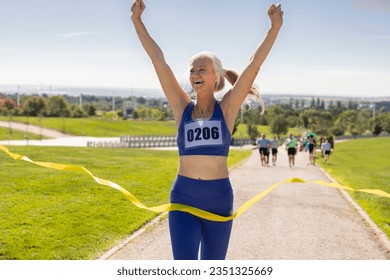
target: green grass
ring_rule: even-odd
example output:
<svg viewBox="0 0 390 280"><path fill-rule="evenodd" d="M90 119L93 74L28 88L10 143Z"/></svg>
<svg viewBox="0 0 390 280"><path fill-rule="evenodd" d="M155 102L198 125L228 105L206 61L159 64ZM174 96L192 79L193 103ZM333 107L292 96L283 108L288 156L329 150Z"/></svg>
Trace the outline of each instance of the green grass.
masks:
<svg viewBox="0 0 390 280"><path fill-rule="evenodd" d="M118 191L109 187L98 185L87 175L70 172L62 172L41 167L22 161L16 161L10 158L4 153L0 151L0 222L0 259L20 259L24 260L37 259L94 259L129 235L157 215L152 212L136 208ZM11 147L11 152L25 155L36 161L48 161L69 164L82 165L100 178L112 181L124 187L136 196L147 206L154 206L168 202L170 186L176 174L178 158L176 151L158 151L138 149L101 149L58 147ZM229 158L229 166L234 165L250 155L250 151L231 150Z"/></svg>
<svg viewBox="0 0 390 280"><path fill-rule="evenodd" d="M320 159L318 163L335 179L341 184L349 186L358 189L379 189L390 193L390 160L389 156L390 146L390 138L374 138L370 139L365 139L336 143L335 150L330 157L329 165L324 165ZM375 223L390 237L390 199L370 194L358 192L350 192L351 195L357 202L368 214Z"/></svg>
<svg viewBox="0 0 390 280"><path fill-rule="evenodd" d="M48 118L28 117L13 117L13 121L18 122L26 123L56 130L69 134L77 136L106 137L116 137L124 135L175 135L177 132L174 121L146 121L100 118L87 118L83 119L69 118ZM234 135L235 138L248 138L247 128L247 124L239 124L237 130ZM256 125L259 135L264 132L269 139L274 135L270 130L270 126ZM286 134L280 136L286 136L291 133L295 135L300 135L307 129L297 128L290 128ZM0 121L8 121L9 117L0 117ZM5 132L8 138L8 129ZM40 136L31 136L36 138Z"/></svg>
<svg viewBox="0 0 390 280"><path fill-rule="evenodd" d="M40 119L37 117L13 117L13 121L27 123L53 129L73 135L80 136L88 135L94 137L117 137L123 135L175 135L177 132L174 121L143 121L101 118L88 118L84 119L66 118L44 118ZM234 136L237 137L247 138L248 137L246 124L240 124ZM271 136L268 126L262 126L258 125L257 128L260 133L266 133L270 138ZM10 119L5 117L0 117L0 120L7 121Z"/></svg>
<svg viewBox="0 0 390 280"><path fill-rule="evenodd" d="M247 138L249 137L247 131L247 125L245 124L239 124L237 128L237 130L234 135L237 138ZM262 134L260 133L265 133L269 139L272 135L269 129L269 126L258 125L256 126L260 136Z"/></svg>
<svg viewBox="0 0 390 280"><path fill-rule="evenodd" d="M84 136L86 135L94 137L117 137L123 135L175 135L177 131L175 127L175 123L172 121L144 121L126 120L118 119L94 118L77 119L75 118L44 118L40 119L37 117L13 117L13 121L27 123L57 130L69 134L79 136ZM9 120L3 116L0 120L7 121Z"/></svg>
<svg viewBox="0 0 390 280"><path fill-rule="evenodd" d="M0 141L4 141L8 140L12 141L13 140L22 140L27 138L24 136L28 135L28 139L33 140L37 140L44 139L47 137L43 137L39 135L31 133L27 133L27 134L23 131L12 129L12 134L9 133L9 129L7 128L0 127Z"/></svg>
<svg viewBox="0 0 390 280"><path fill-rule="evenodd" d="M239 124L239 125L235 134L234 133L234 137L239 138L247 138L249 137L247 131L247 125L245 124ZM270 139L275 135L276 137L277 135L273 133L271 133L270 128L269 126L261 125L256 125L257 129L259 133L259 137L262 133L265 133L267 138ZM302 135L303 132L308 130L307 129L297 128L290 128L286 134L282 135L279 136L282 137L287 137L291 132L295 135Z"/></svg>
<svg viewBox="0 0 390 280"><path fill-rule="evenodd" d="M13 117L13 121L17 122L21 122L53 129L69 134L77 136L108 137L116 137L124 135L175 135L177 131L173 121L148 121L126 120L118 119L96 118L74 119L76 118L43 118L41 119L37 117ZM247 128L247 124L239 124L234 137L239 138L248 138ZM274 135L270 132L269 126L257 125L257 128L260 134L265 133L269 139ZM289 132L294 132L294 134L299 134L301 130L294 129L290 129ZM5 121L10 119L6 117L0 117L0 120Z"/></svg>

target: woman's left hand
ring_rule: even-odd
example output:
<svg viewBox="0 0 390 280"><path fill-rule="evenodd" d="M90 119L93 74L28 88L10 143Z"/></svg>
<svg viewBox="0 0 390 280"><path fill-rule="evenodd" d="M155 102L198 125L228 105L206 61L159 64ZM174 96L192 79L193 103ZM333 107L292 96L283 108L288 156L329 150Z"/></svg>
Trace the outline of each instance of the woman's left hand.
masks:
<svg viewBox="0 0 390 280"><path fill-rule="evenodd" d="M283 23L283 12L281 9L281 4L275 5L276 4L272 4L269 8L267 13L271 21L271 25L272 27L281 28L281 27Z"/></svg>

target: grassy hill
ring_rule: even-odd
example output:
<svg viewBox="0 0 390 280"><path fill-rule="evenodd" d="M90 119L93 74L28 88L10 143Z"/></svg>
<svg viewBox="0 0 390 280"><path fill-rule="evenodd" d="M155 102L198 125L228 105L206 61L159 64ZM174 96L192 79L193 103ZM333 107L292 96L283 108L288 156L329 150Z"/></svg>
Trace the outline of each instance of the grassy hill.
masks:
<svg viewBox="0 0 390 280"><path fill-rule="evenodd" d="M317 161L328 173L340 183L358 189L380 189L390 194L390 187L389 183L390 179L390 160L389 156L390 146L390 138L372 138L370 139L363 139L336 143L335 150L330 157L330 163L326 165L320 160ZM359 192L349 192L353 198L368 214L377 225L390 237L390 199L370 194Z"/></svg>

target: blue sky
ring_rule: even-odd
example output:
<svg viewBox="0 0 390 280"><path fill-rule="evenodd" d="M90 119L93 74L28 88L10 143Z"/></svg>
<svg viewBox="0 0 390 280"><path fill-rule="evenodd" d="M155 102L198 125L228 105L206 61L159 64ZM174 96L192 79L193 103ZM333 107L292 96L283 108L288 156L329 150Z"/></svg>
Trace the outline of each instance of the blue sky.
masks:
<svg viewBox="0 0 390 280"><path fill-rule="evenodd" d="M159 84L150 62L136 36L130 18L131 0L0 0L0 84L14 85L75 86L134 88L159 88ZM276 43L260 72L257 81L262 92L270 94L275 93L345 96L390 96L390 0L340 0L336 1L302 0L283 0L284 24ZM263 39L269 26L266 10L273 1L253 0L145 0L147 8L144 14L144 21L150 33L164 51L166 58L180 82L184 84L188 75L187 61L195 53L206 50L216 53L224 63L224 67L242 71L254 50Z"/></svg>

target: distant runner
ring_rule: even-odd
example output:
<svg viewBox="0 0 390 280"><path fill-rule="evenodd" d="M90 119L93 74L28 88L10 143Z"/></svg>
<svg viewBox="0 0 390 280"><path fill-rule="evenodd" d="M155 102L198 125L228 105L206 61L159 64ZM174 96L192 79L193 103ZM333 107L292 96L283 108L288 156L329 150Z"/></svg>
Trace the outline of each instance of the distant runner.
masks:
<svg viewBox="0 0 390 280"><path fill-rule="evenodd" d="M321 147L324 152L325 159L324 160L325 163L328 163L331 152L331 143L327 140L329 139L324 139L326 140L322 143L322 147Z"/></svg>
<svg viewBox="0 0 390 280"><path fill-rule="evenodd" d="M269 150L271 146L271 142L270 141L266 139L266 135L263 132L260 139L259 137L256 142L257 142L257 146L259 150L260 158L260 159L262 166L269 166Z"/></svg>
<svg viewBox="0 0 390 280"><path fill-rule="evenodd" d="M289 165L291 167L295 165L295 159L297 144L297 140L295 136L294 137L292 133L291 135L290 133L289 138L286 139L285 144L287 151L288 155Z"/></svg>
<svg viewBox="0 0 390 280"><path fill-rule="evenodd" d="M277 141L276 136L273 136L273 139L271 140L272 156L272 161L274 167L276 165L278 149L279 145L278 140Z"/></svg>

